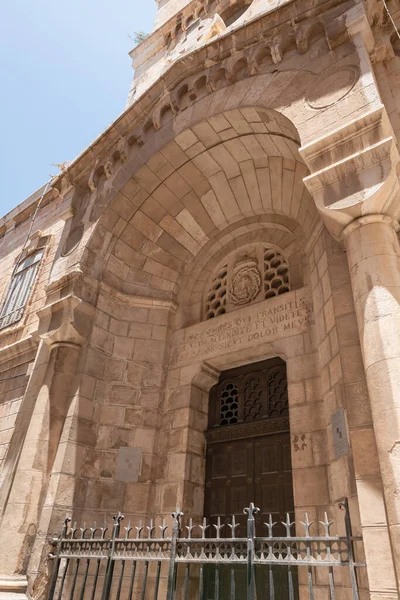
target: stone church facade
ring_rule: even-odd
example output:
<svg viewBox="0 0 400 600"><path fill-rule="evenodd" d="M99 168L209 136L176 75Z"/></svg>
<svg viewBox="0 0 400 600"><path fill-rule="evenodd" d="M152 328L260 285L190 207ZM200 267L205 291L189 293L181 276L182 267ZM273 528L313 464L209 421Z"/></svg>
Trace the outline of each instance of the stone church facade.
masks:
<svg viewBox="0 0 400 600"><path fill-rule="evenodd" d="M40 597L37 582L45 567L49 537L57 531L66 514L86 523L122 509L126 518L149 518L168 514L178 506L195 518L234 510L208 473L213 444L231 439L219 458L241 453L235 438L271 440L277 417L286 416L290 478L285 484L285 500L276 499L278 513L292 502L294 511L322 521L324 512L336 520L339 500L348 497L354 530L363 537L367 575L361 583L362 598L399 598L400 560L400 254L398 237L400 209L400 38L394 26L400 25L399 0L285 0L160 0L154 31L131 53L135 74L126 111L44 190L40 190L0 220L0 549L0 598ZM248 483L235 488L236 505L245 506L247 485L268 505L251 466L240 464ZM262 379L270 392L268 412L263 403Z"/></svg>

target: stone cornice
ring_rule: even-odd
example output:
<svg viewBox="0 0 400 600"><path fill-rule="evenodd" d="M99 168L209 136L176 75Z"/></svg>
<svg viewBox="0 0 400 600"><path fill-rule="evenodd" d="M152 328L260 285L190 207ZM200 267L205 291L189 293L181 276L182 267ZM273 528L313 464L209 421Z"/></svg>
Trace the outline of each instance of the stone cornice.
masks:
<svg viewBox="0 0 400 600"><path fill-rule="evenodd" d="M300 151L311 173L303 181L313 197L324 224L336 239L341 239L345 228L356 219L370 215L382 214L395 219L400 215L396 199L400 193L397 169L400 162L400 158L392 129L384 107L382 106L377 109L365 114L343 127L302 147Z"/></svg>
<svg viewBox="0 0 400 600"><path fill-rule="evenodd" d="M108 296L124 304L134 307L151 308L164 309L169 310L172 312L176 312L178 305L173 301L143 296L133 295L126 294L117 290L104 282L101 282L100 287L100 292L102 292Z"/></svg>
<svg viewBox="0 0 400 600"><path fill-rule="evenodd" d="M200 0L192 0L187 4L173 16L151 33L139 44L132 49L129 53L135 69L148 59L149 49L155 53L162 50L169 35L174 39L176 27L182 24L182 30L185 31L187 21L191 18L196 19L203 8L206 17L211 16L220 10L230 6L232 2L227 2L223 0L207 0L203 2ZM262 15L258 14L255 17L248 19L237 27L230 27L226 35L234 32L238 29L255 21L264 16L283 8L283 4L288 4L293 2L293 0L283 0L279 7L274 6L267 10Z"/></svg>
<svg viewBox="0 0 400 600"><path fill-rule="evenodd" d="M95 307L88 303L73 295L70 295L45 306L37 312L40 321L38 331L40 336L49 346L60 345L69 345L82 346L90 332L92 324L92 318L95 312Z"/></svg>
<svg viewBox="0 0 400 600"><path fill-rule="evenodd" d="M0 349L0 361L2 365L6 362L22 356L26 354L36 350L38 344L38 340L33 336L29 336L11 344Z"/></svg>

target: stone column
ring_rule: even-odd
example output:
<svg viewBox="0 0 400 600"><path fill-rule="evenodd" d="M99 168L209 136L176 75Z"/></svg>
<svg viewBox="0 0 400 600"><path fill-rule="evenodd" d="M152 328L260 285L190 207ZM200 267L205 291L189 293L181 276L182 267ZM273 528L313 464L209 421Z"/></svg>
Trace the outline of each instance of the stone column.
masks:
<svg viewBox="0 0 400 600"><path fill-rule="evenodd" d="M400 250L397 235L398 223L389 217L379 214L360 218L353 222L345 229L344 234L364 363L366 374L378 454L384 488L384 494L391 541L398 578L400 569L400 374Z"/></svg>
<svg viewBox="0 0 400 600"><path fill-rule="evenodd" d="M22 575L26 573L36 535L41 507L61 433L67 408L71 385L78 360L80 348L71 344L69 345L57 345L52 348L42 387L39 392L21 453L4 516L0 536L0 547L7 547L8 551L4 555L1 562L1 572L5 575L17 573Z"/></svg>
<svg viewBox="0 0 400 600"><path fill-rule="evenodd" d="M396 233L400 199L400 185L398 173L400 161L396 140L384 107L381 106L347 123L338 129L312 141L299 150L311 173L303 180L313 197L322 220L333 237L339 241L345 240L363 360L371 406L372 420L382 481L383 493L377 483L376 475L368 480L368 473L375 468L365 453L362 461L362 443L366 444L369 452L373 442L368 444L365 435L351 435L352 443L357 443L357 450L354 454L356 473L362 474L363 482L357 480L358 496L370 587L372 597L398 598L395 568L400 574L400 499L400 315L399 310L400 288L400 267L398 243ZM347 402L353 404L350 395Z"/></svg>

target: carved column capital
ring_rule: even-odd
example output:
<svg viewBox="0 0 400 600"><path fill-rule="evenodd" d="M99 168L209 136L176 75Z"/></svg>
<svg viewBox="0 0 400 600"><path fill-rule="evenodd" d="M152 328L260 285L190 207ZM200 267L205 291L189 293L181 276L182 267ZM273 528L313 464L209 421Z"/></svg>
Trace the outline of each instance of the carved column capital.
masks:
<svg viewBox="0 0 400 600"><path fill-rule="evenodd" d="M302 147L300 151L310 171L310 175L303 180L313 197L324 224L336 239L342 239L346 227L355 220L371 215L385 215L397 221L400 213L398 200L400 193L399 179L397 171L400 159L392 129L384 107L379 108L366 114L337 130Z"/></svg>
<svg viewBox="0 0 400 600"><path fill-rule="evenodd" d="M345 239L353 232L357 229L365 225L373 223L384 223L388 224L393 227L393 228L397 234L400 230L400 225L398 221L392 217L384 214L371 214L357 219L353 221L344 229L343 234L343 239Z"/></svg>
<svg viewBox="0 0 400 600"><path fill-rule="evenodd" d="M39 336L50 346L70 345L81 347L87 338L91 329L92 319L95 309L92 305L71 294L46 306L37 312L40 320L39 325Z"/></svg>

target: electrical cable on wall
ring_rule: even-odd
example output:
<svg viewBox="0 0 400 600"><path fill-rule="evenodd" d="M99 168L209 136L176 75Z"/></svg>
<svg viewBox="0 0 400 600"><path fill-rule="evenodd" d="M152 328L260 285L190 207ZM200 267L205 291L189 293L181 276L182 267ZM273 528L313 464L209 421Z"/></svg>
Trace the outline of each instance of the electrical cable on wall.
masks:
<svg viewBox="0 0 400 600"><path fill-rule="evenodd" d="M386 3L386 0L382 0L386 11L389 18L398 37L400 40L400 33L392 16Z"/></svg>
<svg viewBox="0 0 400 600"><path fill-rule="evenodd" d="M21 258L27 246L33 228L34 222L43 200L50 186L51 180L52 182L53 176L46 184L32 216L29 228L24 242L20 253L16 261L11 275L11 280L14 276L16 271L20 263Z"/></svg>

